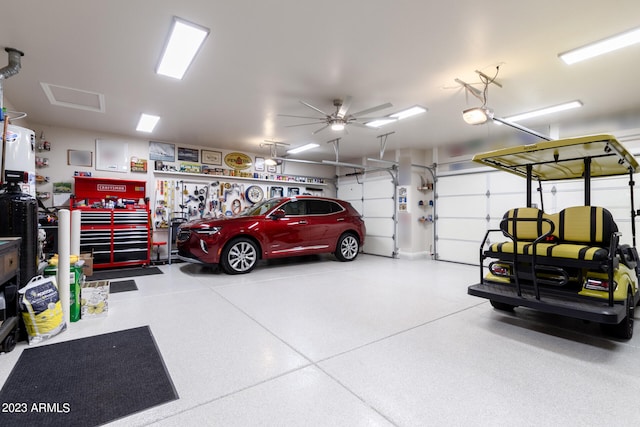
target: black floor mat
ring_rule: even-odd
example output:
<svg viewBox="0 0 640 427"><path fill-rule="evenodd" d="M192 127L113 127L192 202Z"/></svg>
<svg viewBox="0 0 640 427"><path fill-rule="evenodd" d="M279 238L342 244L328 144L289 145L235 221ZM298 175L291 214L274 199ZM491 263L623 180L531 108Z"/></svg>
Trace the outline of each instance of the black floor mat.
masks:
<svg viewBox="0 0 640 427"><path fill-rule="evenodd" d="M130 280L114 281L110 281L110 293L116 293L139 290L136 283L135 280L131 279Z"/></svg>
<svg viewBox="0 0 640 427"><path fill-rule="evenodd" d="M116 269L110 270L94 271L92 275L87 277L87 280L93 281L117 279L150 275L163 274L161 270L157 267L146 267L142 268L126 268Z"/></svg>
<svg viewBox="0 0 640 427"><path fill-rule="evenodd" d="M0 401L7 410L0 416L0 424L5 427L12 426L97 426L176 399L178 396L149 327L145 326L96 336L25 349L18 360L0 392Z"/></svg>

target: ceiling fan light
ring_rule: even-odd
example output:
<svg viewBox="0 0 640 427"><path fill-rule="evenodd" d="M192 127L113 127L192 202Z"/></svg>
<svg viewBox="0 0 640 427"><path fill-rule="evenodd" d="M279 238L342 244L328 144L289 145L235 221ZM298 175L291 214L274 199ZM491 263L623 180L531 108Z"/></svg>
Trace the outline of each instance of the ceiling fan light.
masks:
<svg viewBox="0 0 640 427"><path fill-rule="evenodd" d="M335 122L331 124L331 129L334 131L340 131L344 130L345 126L345 123L343 122Z"/></svg>
<svg viewBox="0 0 640 427"><path fill-rule="evenodd" d="M275 159L271 158L267 158L265 161L265 164L269 166L273 166L277 165L277 161Z"/></svg>
<svg viewBox="0 0 640 427"><path fill-rule="evenodd" d="M475 107L463 111L462 113L464 121L468 124L475 125L484 124L488 119L493 118L493 112L491 109L484 107Z"/></svg>

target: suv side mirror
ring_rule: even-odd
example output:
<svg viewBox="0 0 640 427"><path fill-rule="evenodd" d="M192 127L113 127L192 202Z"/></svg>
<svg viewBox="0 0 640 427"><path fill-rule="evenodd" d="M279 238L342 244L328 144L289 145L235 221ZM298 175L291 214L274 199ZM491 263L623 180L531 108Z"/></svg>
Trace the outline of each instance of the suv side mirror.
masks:
<svg viewBox="0 0 640 427"><path fill-rule="evenodd" d="M271 215L271 217L275 220L285 217L286 214L284 210L282 209L276 209Z"/></svg>

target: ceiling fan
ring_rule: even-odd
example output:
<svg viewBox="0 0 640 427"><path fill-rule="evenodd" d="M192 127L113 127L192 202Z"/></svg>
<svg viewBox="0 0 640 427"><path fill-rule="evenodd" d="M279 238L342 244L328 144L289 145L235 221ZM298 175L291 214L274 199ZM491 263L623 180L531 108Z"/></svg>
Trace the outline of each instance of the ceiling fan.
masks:
<svg viewBox="0 0 640 427"><path fill-rule="evenodd" d="M279 116L309 119L316 120L312 122L286 126L287 127L294 127L311 125L316 124L322 124L325 125L311 133L315 135L328 127L335 131L345 130L346 125L352 125L360 127L372 127L365 124L375 120L380 120L380 118L363 117L366 115L381 110L392 107L392 103L386 103L354 113L348 114L351 102L351 97L347 96L344 100L340 99L334 99L333 103L335 110L331 115L312 105L302 101L299 102L318 113L322 114L322 117L316 116L306 116L279 114ZM393 120L386 116L384 120Z"/></svg>

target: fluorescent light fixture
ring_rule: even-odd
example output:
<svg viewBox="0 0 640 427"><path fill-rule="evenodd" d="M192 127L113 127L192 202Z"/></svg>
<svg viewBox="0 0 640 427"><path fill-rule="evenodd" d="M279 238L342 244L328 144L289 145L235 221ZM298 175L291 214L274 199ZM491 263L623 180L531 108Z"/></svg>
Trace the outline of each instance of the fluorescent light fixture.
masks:
<svg viewBox="0 0 640 427"><path fill-rule="evenodd" d="M376 128L410 117L426 112L427 110L426 108L419 106L414 106L409 108L389 115L380 119L371 121L366 123L366 126Z"/></svg>
<svg viewBox="0 0 640 427"><path fill-rule="evenodd" d="M395 119L388 118L390 119L386 119L382 118L384 119L380 119L369 122L366 123L366 127L367 126L375 128L378 128L387 124L398 121Z"/></svg>
<svg viewBox="0 0 640 427"><path fill-rule="evenodd" d="M597 56L626 47L627 47L640 42L640 27L590 44L558 55L565 63L569 65Z"/></svg>
<svg viewBox="0 0 640 427"><path fill-rule="evenodd" d="M159 116L150 115L148 114L142 113L136 129L137 131L144 132L148 132L148 133L152 132L158 122L160 118Z"/></svg>
<svg viewBox="0 0 640 427"><path fill-rule="evenodd" d="M319 144L313 143L309 143L299 147L288 150L287 149L287 153L291 154L295 154L299 153L315 148L319 146Z"/></svg>
<svg viewBox="0 0 640 427"><path fill-rule="evenodd" d="M578 100L569 102L557 105L528 112L507 117L503 118L506 120L512 122L516 122L544 115L551 114L571 109L578 108L583 106L582 102Z"/></svg>
<svg viewBox="0 0 640 427"><path fill-rule="evenodd" d="M167 42L159 64L155 73L178 79L182 79L186 71L192 62L204 41L209 33L209 29L189 22L177 17L174 17L169 37Z"/></svg>
<svg viewBox="0 0 640 427"><path fill-rule="evenodd" d="M464 121L468 124L475 125L484 124L489 118L493 118L493 112L491 109L484 107L475 107L463 111L462 113Z"/></svg>
<svg viewBox="0 0 640 427"><path fill-rule="evenodd" d="M414 106L407 109L390 115L389 117L394 118L400 120L420 114L426 112L427 110L426 108L419 106Z"/></svg>
<svg viewBox="0 0 640 427"><path fill-rule="evenodd" d="M355 168L363 170L367 168L365 166L351 163L340 162L336 161L322 160L323 165L324 164L338 166Z"/></svg>

